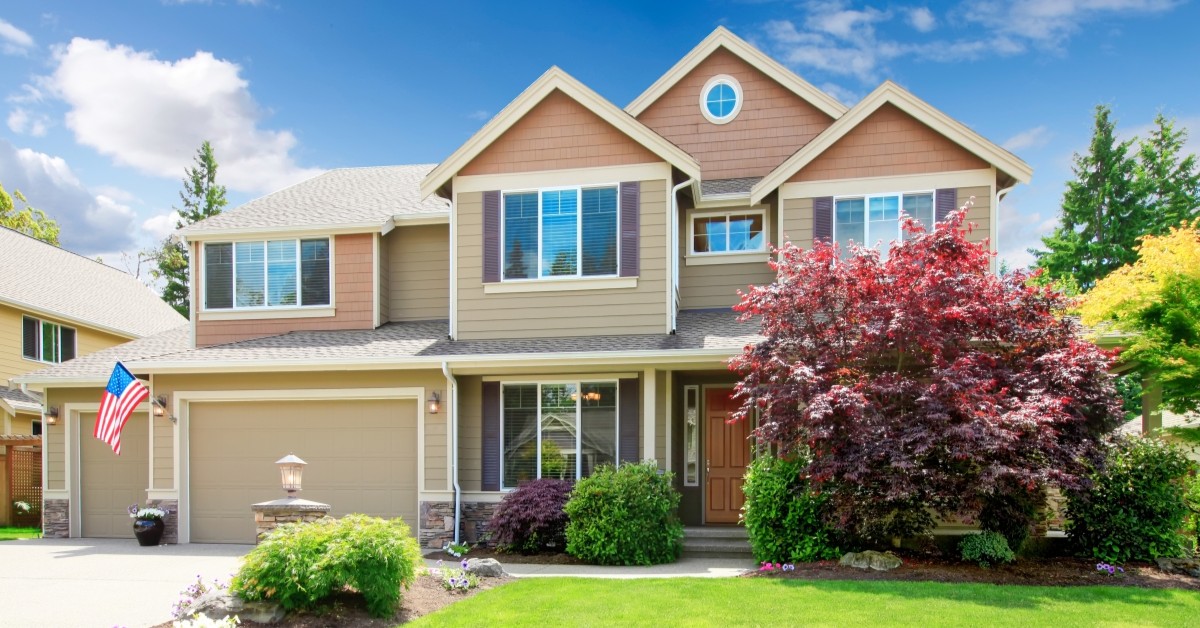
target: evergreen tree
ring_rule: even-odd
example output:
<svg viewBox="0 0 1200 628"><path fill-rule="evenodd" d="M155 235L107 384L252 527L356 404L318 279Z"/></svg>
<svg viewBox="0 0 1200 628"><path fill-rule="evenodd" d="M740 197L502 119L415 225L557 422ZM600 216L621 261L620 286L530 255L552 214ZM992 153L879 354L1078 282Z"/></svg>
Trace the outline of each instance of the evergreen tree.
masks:
<svg viewBox="0 0 1200 628"><path fill-rule="evenodd" d="M1136 182L1147 209L1146 215L1147 223L1141 228L1144 234L1163 235L1184 222L1188 222L1197 216L1197 209L1200 204L1200 167L1194 154L1183 156L1182 151L1189 135L1186 129L1175 129L1175 122L1160 114L1155 118L1155 126L1148 138L1140 142L1137 158Z"/></svg>
<svg viewBox="0 0 1200 628"><path fill-rule="evenodd" d="M227 203L225 196L226 188L215 183L218 166L210 143L206 139L197 152L194 167L186 168L183 183L183 189L180 193L183 208L174 208L180 217L176 224L178 229L220 213ZM157 270L152 273L157 278L165 279L162 298L185 317L190 317L188 258L187 252L183 245L168 239L163 244L157 256Z"/></svg>
<svg viewBox="0 0 1200 628"><path fill-rule="evenodd" d="M11 196L0 184L0 225L25 234L58 247L60 228L56 221L50 218L41 210L31 207L20 191L15 189ZM13 198L25 206L18 210Z"/></svg>

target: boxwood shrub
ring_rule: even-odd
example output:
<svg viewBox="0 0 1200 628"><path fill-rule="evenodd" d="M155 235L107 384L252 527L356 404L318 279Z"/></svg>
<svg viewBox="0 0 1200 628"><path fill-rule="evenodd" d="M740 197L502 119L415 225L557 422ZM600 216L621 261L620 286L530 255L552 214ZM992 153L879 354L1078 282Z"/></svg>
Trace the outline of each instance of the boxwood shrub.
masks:
<svg viewBox="0 0 1200 628"><path fill-rule="evenodd" d="M760 562L804 562L835 558L841 555L835 540L835 531L826 523L825 516L827 498L811 493L801 471L807 465L803 459L796 457L779 458L761 454L747 468L743 489L745 496L743 519L756 560Z"/></svg>
<svg viewBox="0 0 1200 628"><path fill-rule="evenodd" d="M568 519L564 509L573 486L571 482L557 479L540 479L524 483L504 497L491 518L488 529L493 543L501 550L529 554L545 551L563 551L566 545L565 535Z"/></svg>
<svg viewBox="0 0 1200 628"><path fill-rule="evenodd" d="M648 565L672 562L678 559L682 548L683 527L677 516L680 495L672 486L673 473L660 473L656 464L650 461L637 464L602 465L590 476L578 481L565 508L569 519L566 534L568 553L590 563L606 565Z"/></svg>
<svg viewBox="0 0 1200 628"><path fill-rule="evenodd" d="M389 520L354 514L339 519L324 518L315 522L286 524L279 527L245 556L231 583L231 591L247 601L272 599L287 610L311 608L326 597L348 586L362 593L371 614L378 617L388 617L397 610L401 595L401 587L410 588L424 562L417 541L411 536L409 527L400 518Z"/></svg>
<svg viewBox="0 0 1200 628"><path fill-rule="evenodd" d="M1015 555L1004 535L998 532L986 530L976 534L968 534L961 539L959 546L962 560L975 563L985 568L993 564L1014 562Z"/></svg>

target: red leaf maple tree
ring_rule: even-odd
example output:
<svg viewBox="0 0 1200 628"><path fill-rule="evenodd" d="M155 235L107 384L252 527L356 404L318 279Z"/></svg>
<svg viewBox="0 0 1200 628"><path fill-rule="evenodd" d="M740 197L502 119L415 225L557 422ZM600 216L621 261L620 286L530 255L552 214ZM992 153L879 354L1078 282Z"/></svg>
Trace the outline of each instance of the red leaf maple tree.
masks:
<svg viewBox="0 0 1200 628"><path fill-rule="evenodd" d="M962 209L925 234L917 221L905 219L903 241L893 243L885 260L876 250L852 245L844 258L836 246L820 241L808 250L786 243L773 265L778 277L773 284L752 287L735 308L744 320L760 319L764 340L746 348L729 365L743 377L735 389L741 405L731 420L750 420L758 412L757 439L776 444L783 454L800 453L808 458L807 472L815 490L828 494L834 518L843 529L875 539L923 533L935 526L935 516L975 519L988 500L1015 490L1039 497L1046 486L1075 487L1081 483L1086 461L1097 458L1100 440L1120 423L1121 407L1108 371L1112 356L1079 336L1079 323L1063 315L1069 300L1049 287L1029 285L1027 273L1013 272L1001 278L989 271L991 256L986 243L968 242Z"/></svg>

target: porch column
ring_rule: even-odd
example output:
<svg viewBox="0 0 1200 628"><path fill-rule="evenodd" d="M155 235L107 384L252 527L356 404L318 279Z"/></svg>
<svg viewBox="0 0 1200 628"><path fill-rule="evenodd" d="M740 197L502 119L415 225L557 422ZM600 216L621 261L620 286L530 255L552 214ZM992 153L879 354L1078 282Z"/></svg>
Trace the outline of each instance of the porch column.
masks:
<svg viewBox="0 0 1200 628"><path fill-rule="evenodd" d="M651 368L643 371L642 378L643 402L642 424L643 430L643 460L656 460L656 394L657 384L656 369Z"/></svg>
<svg viewBox="0 0 1200 628"><path fill-rule="evenodd" d="M1142 436L1150 436L1160 431L1162 427L1162 415L1161 411L1162 389L1161 384L1154 373L1143 379L1142 408Z"/></svg>

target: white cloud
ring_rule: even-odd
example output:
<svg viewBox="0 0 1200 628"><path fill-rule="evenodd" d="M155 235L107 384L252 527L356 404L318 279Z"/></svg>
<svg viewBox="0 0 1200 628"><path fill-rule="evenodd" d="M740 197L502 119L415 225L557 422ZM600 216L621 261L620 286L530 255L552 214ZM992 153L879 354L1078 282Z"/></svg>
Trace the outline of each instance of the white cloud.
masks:
<svg viewBox="0 0 1200 628"><path fill-rule="evenodd" d="M203 51L175 61L157 59L153 54L99 40L77 38L54 51L54 73L41 78L40 85L69 105L65 120L78 142L112 158L115 162L155 176L178 178L191 163L196 150L205 139L211 141L220 167L219 182L234 190L256 193L272 192L320 173L320 169L299 167L291 154L298 141L291 131L266 129L261 125L264 114L252 96L238 65Z"/></svg>
<svg viewBox="0 0 1200 628"><path fill-rule="evenodd" d="M479 121L485 121L490 119L491 115L489 111L485 110L477 110L468 114L466 118Z"/></svg>
<svg viewBox="0 0 1200 628"><path fill-rule="evenodd" d="M4 20L0 19L0 48L5 54L14 55L26 55L34 46L34 40L29 34L10 23Z"/></svg>
<svg viewBox="0 0 1200 628"><path fill-rule="evenodd" d="M32 113L22 107L17 107L10 111L9 115L6 120L8 128L14 133L19 134L26 134L37 137L45 136L49 123L49 117L43 114Z"/></svg>
<svg viewBox="0 0 1200 628"><path fill-rule="evenodd" d="M1001 146L1007 150L1015 153L1027 149L1040 147L1047 144L1051 134L1049 130L1044 124L1018 133L1002 143Z"/></svg>
<svg viewBox="0 0 1200 628"><path fill-rule="evenodd" d="M820 85L818 88L832 96L844 105L851 106L858 102L863 95L855 91L844 88L838 84L826 82Z"/></svg>
<svg viewBox="0 0 1200 628"><path fill-rule="evenodd" d="M937 21L932 11L925 7L917 7L908 10L907 15L907 20L910 26L922 33L928 33L934 30L937 25Z"/></svg>
<svg viewBox="0 0 1200 628"><path fill-rule="evenodd" d="M173 210L167 213L154 216L142 222L142 229L157 241L163 240L176 230L180 216L178 212Z"/></svg>
<svg viewBox="0 0 1200 628"><path fill-rule="evenodd" d="M1042 248L1041 238L1051 233L1058 224L1057 207L1044 211L1033 210L1026 207L1028 194L1019 188L1001 202L1001 210L999 214L999 258L1013 268L1022 268L1031 266L1035 261L1035 257L1028 250L1032 248Z"/></svg>
<svg viewBox="0 0 1200 628"><path fill-rule="evenodd" d="M962 7L962 16L966 21L981 25L995 33L1028 40L1041 47L1056 47L1081 28L1085 22L1105 14L1123 14L1156 13L1167 11L1180 4L1177 0L1017 0L1013 1L971 0Z"/></svg>

